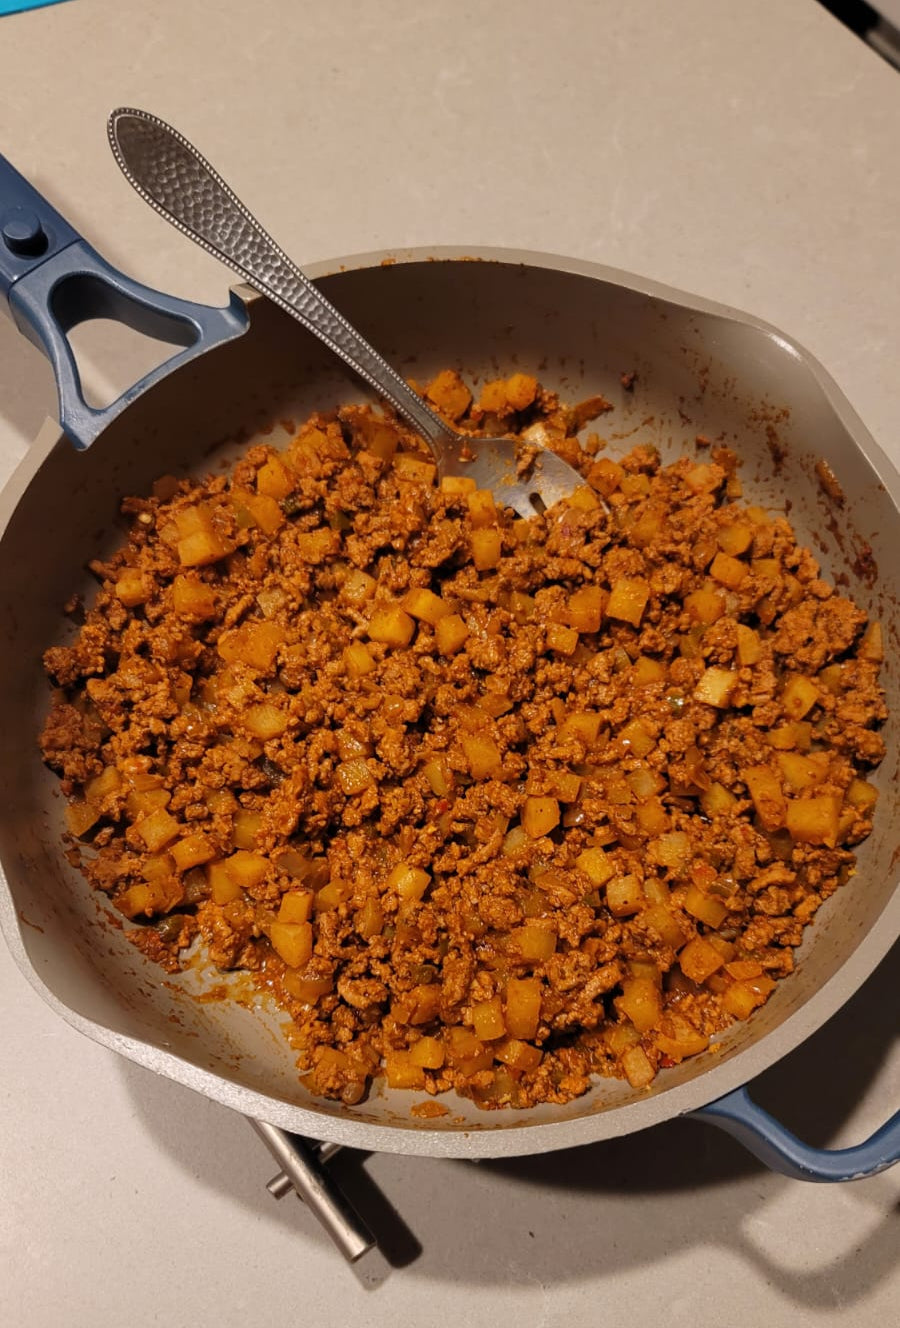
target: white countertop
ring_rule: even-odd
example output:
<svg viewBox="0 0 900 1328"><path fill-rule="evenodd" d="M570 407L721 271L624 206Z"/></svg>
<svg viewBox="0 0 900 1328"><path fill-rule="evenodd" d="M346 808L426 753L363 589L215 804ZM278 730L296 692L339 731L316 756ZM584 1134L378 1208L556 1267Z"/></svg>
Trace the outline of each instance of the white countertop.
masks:
<svg viewBox="0 0 900 1328"><path fill-rule="evenodd" d="M117 103L147 107L184 129L301 262L388 246L499 244L598 259L749 310L787 330L826 364L882 446L899 462L900 77L810 0L559 0L332 0L325 5L276 0L147 0L140 6L75 0L0 21L1 148L110 259L141 279L186 296L221 303L228 276L153 215L122 182L105 142L105 117ZM897 1202L900 1170L849 1186L806 1186L772 1175L713 1129L688 1121L569 1153L495 1164L376 1157L337 1162L348 1191L378 1229L395 1266L373 1255L351 1272L294 1198L275 1204L263 1187L273 1168L246 1124L226 1110L114 1057L73 1032L42 1005L0 946L0 1293L8 1322L41 1328L266 1321L380 1325L580 1325L666 1323L670 1328L888 1324L900 1306ZM757 1082L759 1098L815 1143L851 1144L878 1126L900 1097L895 956L820 1034ZM48 369L4 320L0 325L0 480L5 478L55 401ZM120 387L137 361L116 337L92 343Z"/></svg>

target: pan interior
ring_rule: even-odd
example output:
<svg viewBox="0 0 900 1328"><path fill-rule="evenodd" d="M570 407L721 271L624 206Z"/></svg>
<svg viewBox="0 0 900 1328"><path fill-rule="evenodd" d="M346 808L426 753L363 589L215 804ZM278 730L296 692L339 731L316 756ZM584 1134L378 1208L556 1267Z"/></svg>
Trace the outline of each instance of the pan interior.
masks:
<svg viewBox="0 0 900 1328"><path fill-rule="evenodd" d="M596 1116L593 1137L620 1132L610 1108L655 1098L726 1065L770 1034L771 1060L795 1043L777 1033L838 974L881 920L893 890L897 786L896 721L887 726L888 754L876 778L882 792L875 832L860 849L857 874L820 913L801 950L798 971L751 1020L724 1036L718 1054L707 1053L659 1076L650 1095L607 1081L567 1107L486 1113L459 1099L449 1116L425 1126L408 1115L416 1095L383 1092L352 1110L312 1098L298 1082L293 1054L278 1030L279 1017L237 982L238 1002L194 1001L185 994L203 987L202 975L192 972L168 980L129 944L61 852L63 799L35 748L50 693L39 662L43 649L66 635L61 605L75 592L91 594L85 565L120 539L119 498L146 491L160 473L206 472L227 463L241 443L285 422L365 396L367 391L301 328L266 301L256 300L246 335L188 365L138 400L85 455L60 440L30 482L0 542L3 641L0 719L5 737L0 768L0 849L27 960L59 1006L118 1038L145 1045L145 1060L190 1083L193 1069L220 1076L214 1095L239 1106L230 1089L260 1093L272 1105L268 1116L310 1133L310 1117L290 1112L296 1106L334 1119L407 1127L420 1139L437 1131L519 1131L529 1125ZM404 374L424 381L441 367L456 366L473 382L523 369L571 401L601 391L615 406L596 426L613 457L640 441L654 442L666 460L694 451L697 433L738 451L747 500L785 511L831 577L846 578L847 592L884 621L889 647L885 677L891 711L898 713L895 509L891 475L879 476L816 374L788 342L754 326L574 272L503 262L411 262L339 272L321 281L325 292ZM820 458L829 463L846 495L841 508L823 492L813 467ZM718 1095L699 1083L691 1101L679 1095L680 1110ZM623 388L621 374L636 372L633 390ZM411 1142L409 1151L433 1151Z"/></svg>

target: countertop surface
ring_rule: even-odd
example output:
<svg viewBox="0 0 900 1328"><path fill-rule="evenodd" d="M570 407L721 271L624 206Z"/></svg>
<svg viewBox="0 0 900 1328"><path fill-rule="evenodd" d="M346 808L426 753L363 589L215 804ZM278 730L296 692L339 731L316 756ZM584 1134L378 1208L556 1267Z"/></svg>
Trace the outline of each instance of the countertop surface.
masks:
<svg viewBox="0 0 900 1328"><path fill-rule="evenodd" d="M156 111L192 137L299 260L414 245L503 245L597 259L748 310L783 328L824 361L882 447L899 463L900 77L810 0L631 0L492 0L257 2L77 0L0 20L1 148L110 259L152 286L221 304L228 276L152 214L123 183L105 142L105 116L120 103ZM807 1186L776 1177L711 1128L686 1121L569 1153L479 1165L381 1156L337 1160L344 1186L382 1235L385 1251L349 1269L293 1197L276 1204L263 1187L273 1167L248 1125L225 1109L116 1058L66 1027L37 997L0 946L0 1275L5 1315L29 1328L247 1322L406 1324L641 1325L884 1325L900 1312L898 1171L845 1187ZM822 1031L757 1082L758 1098L815 1143L849 1144L874 1129L897 1106L896 953ZM0 320L0 482L8 476L56 399L42 358ZM98 386L123 387L142 353L99 328L82 346Z"/></svg>

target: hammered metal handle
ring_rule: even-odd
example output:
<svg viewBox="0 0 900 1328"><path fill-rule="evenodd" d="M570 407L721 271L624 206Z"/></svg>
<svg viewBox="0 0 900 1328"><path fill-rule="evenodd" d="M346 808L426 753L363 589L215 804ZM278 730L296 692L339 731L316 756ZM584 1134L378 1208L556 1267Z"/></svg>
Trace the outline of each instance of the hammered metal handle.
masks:
<svg viewBox="0 0 900 1328"><path fill-rule="evenodd" d="M208 162L179 132L157 117L136 108L118 108L109 116L108 133L111 148L124 175L142 198L173 225L227 265L298 320L350 366L400 413L437 452L456 437L370 344L340 314L278 246Z"/></svg>

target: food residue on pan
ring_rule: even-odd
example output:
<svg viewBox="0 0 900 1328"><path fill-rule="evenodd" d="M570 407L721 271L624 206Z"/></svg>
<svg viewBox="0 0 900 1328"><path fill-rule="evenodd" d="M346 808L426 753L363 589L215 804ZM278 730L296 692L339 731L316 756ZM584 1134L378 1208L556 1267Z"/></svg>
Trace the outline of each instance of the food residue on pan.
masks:
<svg viewBox="0 0 900 1328"><path fill-rule="evenodd" d="M449 369L424 387L431 404L461 430L549 444L585 478L571 498L526 522L463 479L436 480L434 461L401 421L360 405L302 422L285 450L252 445L231 472L196 482L162 478L153 495L125 500L132 533L115 555L92 566L100 586L72 645L50 647L44 663L57 688L41 740L45 759L60 774L84 874L132 924L132 941L170 973L188 962L247 976L291 1016L290 1039L310 1090L355 1105L374 1080L434 1095L454 1088L486 1108L567 1102L585 1091L596 1073L646 1088L660 1070L700 1053L733 1021L750 1019L790 970L805 927L854 868L853 847L870 832L877 794L865 773L882 759L881 627L826 581L784 517L743 502L736 458L726 447L664 466L649 445L597 461L575 436L606 399L569 407L525 372L484 384L478 397Z"/></svg>

